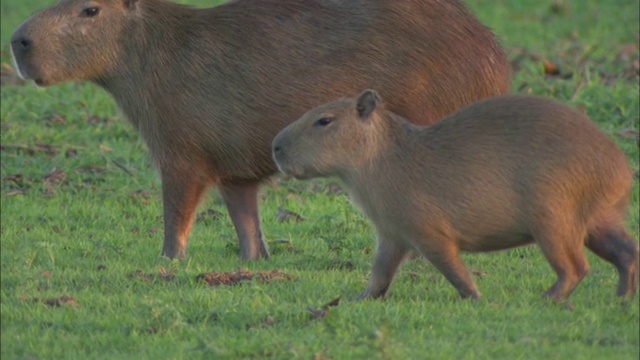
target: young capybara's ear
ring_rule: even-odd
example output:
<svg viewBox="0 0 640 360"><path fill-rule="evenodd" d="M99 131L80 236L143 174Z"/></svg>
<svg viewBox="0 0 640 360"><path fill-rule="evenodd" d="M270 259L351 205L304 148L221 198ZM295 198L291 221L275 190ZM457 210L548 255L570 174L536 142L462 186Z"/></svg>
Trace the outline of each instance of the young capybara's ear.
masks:
<svg viewBox="0 0 640 360"><path fill-rule="evenodd" d="M358 96L356 108L359 116L362 120L367 119L376 108L381 99L377 92L374 90L369 89L365 90Z"/></svg>

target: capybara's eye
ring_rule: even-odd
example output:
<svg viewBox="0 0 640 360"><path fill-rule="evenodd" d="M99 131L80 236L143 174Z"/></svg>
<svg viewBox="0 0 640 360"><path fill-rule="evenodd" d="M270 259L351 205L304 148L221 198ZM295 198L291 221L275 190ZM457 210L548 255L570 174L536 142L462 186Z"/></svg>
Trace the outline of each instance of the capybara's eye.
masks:
<svg viewBox="0 0 640 360"><path fill-rule="evenodd" d="M81 16L84 17L93 17L97 15L100 11L101 10L97 7L88 7L90 8L86 8L81 12Z"/></svg>
<svg viewBox="0 0 640 360"><path fill-rule="evenodd" d="M334 118L329 117L325 117L315 121L315 122L313 126L325 126L330 124L334 119Z"/></svg>

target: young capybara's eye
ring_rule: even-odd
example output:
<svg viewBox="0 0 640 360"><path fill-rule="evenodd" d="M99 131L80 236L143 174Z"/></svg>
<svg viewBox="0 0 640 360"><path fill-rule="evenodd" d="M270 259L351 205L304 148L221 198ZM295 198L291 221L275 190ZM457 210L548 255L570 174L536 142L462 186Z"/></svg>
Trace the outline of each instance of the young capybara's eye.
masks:
<svg viewBox="0 0 640 360"><path fill-rule="evenodd" d="M316 127L321 127L329 125L332 121L333 123L334 118L330 117L324 117L314 122L313 126Z"/></svg>
<svg viewBox="0 0 640 360"><path fill-rule="evenodd" d="M91 7L83 9L80 15L82 17L93 17L97 15L100 11L100 8L96 7Z"/></svg>

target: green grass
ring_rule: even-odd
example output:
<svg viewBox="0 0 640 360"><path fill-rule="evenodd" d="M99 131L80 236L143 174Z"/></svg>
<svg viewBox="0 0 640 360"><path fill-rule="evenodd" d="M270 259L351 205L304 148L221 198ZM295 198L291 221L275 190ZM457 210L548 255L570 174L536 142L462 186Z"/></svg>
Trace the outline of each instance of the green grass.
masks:
<svg viewBox="0 0 640 360"><path fill-rule="evenodd" d="M618 276L612 266L588 253L592 271L570 298L572 306L543 302L540 295L556 278L537 247L464 257L484 296L480 302L464 301L431 265L418 259L406 262L385 301L347 302L365 287L374 251L374 235L368 221L355 210L344 195L332 192L332 179L301 182L276 180L265 187L262 197L262 219L273 257L270 261L239 262L235 234L218 193L213 191L200 210L214 209L224 215L203 218L193 227L187 259L178 263L159 256L162 238L161 202L158 177L149 160L146 147L107 94L91 84L68 83L41 90L33 85L3 87L1 94L1 171L1 357L7 359L116 358L120 359L263 358L286 359L497 359L639 359L639 298L624 306L614 296ZM498 34L518 70L514 75L513 91L554 97L583 109L624 148L635 171L640 170L637 134L639 127L638 62L639 11L637 1L583 0L546 2L469 0L470 7ZM277 269L295 276L294 280L252 281L238 286L210 288L194 279L201 272L236 271L240 266L252 271ZM1 0L2 62L9 62L7 47L12 29L36 9L54 1L26 0ZM640 192L636 179L628 222L630 231L638 239ZM339 295L344 299L324 317L313 319L307 307L318 308ZM304 216L305 222L277 222L278 205ZM131 275L137 270L157 275L162 267L176 275L172 281ZM42 299L72 296L76 301L57 307L46 306ZM543 58L559 66L561 77L543 75ZM624 129L634 131L636 137L622 137Z"/></svg>

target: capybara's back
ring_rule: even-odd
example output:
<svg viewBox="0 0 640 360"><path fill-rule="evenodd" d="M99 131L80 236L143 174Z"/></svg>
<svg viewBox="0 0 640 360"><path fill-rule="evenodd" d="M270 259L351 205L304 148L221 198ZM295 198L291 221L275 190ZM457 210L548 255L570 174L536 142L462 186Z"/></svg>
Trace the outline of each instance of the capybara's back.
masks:
<svg viewBox="0 0 640 360"><path fill-rule="evenodd" d="M243 259L269 256L260 231L256 195L260 182L276 170L270 156L270 143L277 132L309 108L331 99L337 94L355 94L365 87L375 87L387 98L390 109L419 123L431 123L451 112L478 99L506 93L510 82L509 64L493 34L458 0L237 0L209 9L197 9L160 0L94 1L62 0L58 5L35 14L16 30L12 39L12 50L20 73L43 86L70 80L91 80L109 91L145 140L160 171L163 184L165 239L163 253L173 258L184 254L196 204L209 186L218 184L237 231Z"/></svg>
<svg viewBox="0 0 640 360"><path fill-rule="evenodd" d="M457 253L500 250L537 242L558 276L558 280L545 294L557 300L566 298L589 270L583 251L584 245L616 267L620 275L618 294L623 296L635 294L638 278L638 242L625 230L624 221L632 183L632 173L625 155L588 117L551 99L522 96L503 96L479 101L428 127L416 127L385 108L374 91L366 91L357 98L339 100L311 110L300 119L283 130L273 141L274 157L281 170L298 178L335 175L344 180L354 200L373 221L379 234L379 248L370 283L362 297L375 297L384 294L403 255L412 248L419 251L438 267L463 296L480 297L479 292Z"/></svg>

